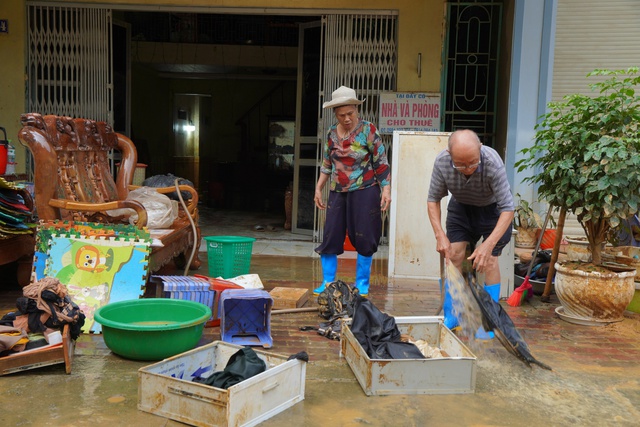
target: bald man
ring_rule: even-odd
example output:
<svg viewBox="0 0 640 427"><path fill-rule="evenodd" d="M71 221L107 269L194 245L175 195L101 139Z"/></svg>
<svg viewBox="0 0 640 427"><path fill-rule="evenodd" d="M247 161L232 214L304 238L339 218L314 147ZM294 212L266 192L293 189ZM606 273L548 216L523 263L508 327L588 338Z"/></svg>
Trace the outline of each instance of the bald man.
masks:
<svg viewBox="0 0 640 427"><path fill-rule="evenodd" d="M427 204L429 219L435 234L437 245L436 250L461 271L468 243L476 245L474 250L468 258L477 272L484 273L485 279L484 289L489 293L494 301L498 301L500 293L500 272L498 258L511 237L514 212L514 203L503 161L495 150L482 144L477 134L470 130L457 130L450 135L447 150L442 151L436 158L432 174ZM452 312L451 296L447 290L443 307L446 326L452 329L458 326L458 320ZM446 234L441 225L441 201L449 192L452 196L447 207ZM493 338L493 333L482 330L475 337L483 339ZM481 237L482 243L477 245Z"/></svg>

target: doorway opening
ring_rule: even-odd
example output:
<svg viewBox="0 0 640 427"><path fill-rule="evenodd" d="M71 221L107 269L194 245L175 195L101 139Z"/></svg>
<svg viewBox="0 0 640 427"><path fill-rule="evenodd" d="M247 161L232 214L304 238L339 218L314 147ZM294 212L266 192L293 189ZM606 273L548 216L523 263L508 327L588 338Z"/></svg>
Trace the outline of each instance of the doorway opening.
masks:
<svg viewBox="0 0 640 427"><path fill-rule="evenodd" d="M262 11L246 8L246 14L228 14L211 7L196 13L181 9L157 11L153 6L123 6L119 9L53 7L29 4L30 37L39 41L29 45L29 68L30 94L45 93L39 89L43 82L52 88L68 87L71 92L52 90L45 92L52 98L49 103L33 109L48 114L49 110L69 109L71 117L88 117L108 121L133 140L138 150L139 162L148 165L146 176L165 174L191 174L198 185L203 206L212 205L217 209L238 209L264 212L273 209L283 216L285 198L293 199L292 231L310 233L318 240L324 223L322 213L301 201L313 186L317 173L321 142L329 125L320 108L323 98L340 85L348 85L371 101L363 112L363 118L371 120L377 116L377 98L381 92L395 90L397 59L396 50L397 14L364 10L359 14L324 15L322 10L273 10L274 15L250 15ZM199 117L212 131L198 137L197 156L181 151L196 143L183 136L181 143L176 141L177 120L190 120L189 113L173 103L178 94L197 94L211 97L211 108ZM270 129L273 119L295 117L293 189L288 171L269 166ZM93 94L87 102L70 102L67 93L73 94L74 83L59 79L57 55L51 65L47 61L51 51L75 52L73 76L89 74L95 79L85 79L82 94ZM40 80L34 71L44 68L54 73L49 78ZM124 28L112 37L112 22ZM321 68L309 75L305 64ZM43 19L54 22L54 26L37 25ZM75 48L93 41L91 50ZM188 129L198 129L198 124L187 123ZM315 39L317 46L311 48L306 43ZM188 168L183 160L191 156ZM304 43L299 35L305 31ZM76 37L65 37L71 31ZM130 114L130 130L126 120Z"/></svg>
<svg viewBox="0 0 640 427"><path fill-rule="evenodd" d="M311 21L319 21L319 16L250 15L131 11L114 11L114 16L131 27L131 136L139 151L139 162L148 164L147 176L169 173L191 180L199 191L203 207L219 210L255 213L260 222L274 222L263 217L279 218L283 227L286 218L285 193L292 188L294 177L292 161L294 143L284 135L274 135L274 129L279 125L289 137L296 118L299 26Z"/></svg>

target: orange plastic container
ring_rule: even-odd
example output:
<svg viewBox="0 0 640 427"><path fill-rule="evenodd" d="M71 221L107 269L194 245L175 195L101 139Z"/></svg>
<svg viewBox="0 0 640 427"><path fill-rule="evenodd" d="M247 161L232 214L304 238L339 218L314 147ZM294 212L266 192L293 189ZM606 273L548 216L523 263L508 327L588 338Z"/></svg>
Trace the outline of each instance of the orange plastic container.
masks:
<svg viewBox="0 0 640 427"><path fill-rule="evenodd" d="M215 298L214 303L212 308L213 314L213 319L207 322L205 326L208 327L213 327L220 326L220 315L219 310L220 296L223 291L229 289L244 289L243 287L236 284L230 281L222 279L216 278L212 278L204 275L194 274L194 277L202 278L208 280L210 284L209 289L215 291Z"/></svg>
<svg viewBox="0 0 640 427"><path fill-rule="evenodd" d="M542 250L553 249L555 241L556 233L556 229L546 229L543 235L542 239L540 243L540 249ZM536 233L536 242L539 237L542 230L538 229Z"/></svg>
<svg viewBox="0 0 640 427"><path fill-rule="evenodd" d="M354 251L356 250L352 243L351 242L347 234L345 238L344 246L344 250L347 251Z"/></svg>

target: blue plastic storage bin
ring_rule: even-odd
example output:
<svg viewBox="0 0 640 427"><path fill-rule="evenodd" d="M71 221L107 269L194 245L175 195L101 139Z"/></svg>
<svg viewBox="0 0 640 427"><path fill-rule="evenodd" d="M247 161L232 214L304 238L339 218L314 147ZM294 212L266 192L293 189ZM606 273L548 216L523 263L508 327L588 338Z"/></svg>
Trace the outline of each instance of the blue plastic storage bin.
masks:
<svg viewBox="0 0 640 427"><path fill-rule="evenodd" d="M268 291L249 289L227 289L220 295L221 317L221 341L248 346L261 346L265 348L271 348L273 344L271 335L270 318L273 300Z"/></svg>

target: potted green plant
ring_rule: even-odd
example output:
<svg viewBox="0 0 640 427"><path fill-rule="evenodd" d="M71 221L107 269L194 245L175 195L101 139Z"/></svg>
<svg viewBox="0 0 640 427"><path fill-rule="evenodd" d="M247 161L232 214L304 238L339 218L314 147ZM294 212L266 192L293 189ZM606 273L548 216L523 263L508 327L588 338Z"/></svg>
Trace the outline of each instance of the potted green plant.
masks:
<svg viewBox="0 0 640 427"><path fill-rule="evenodd" d="M532 208L530 203L522 198L520 194L516 194L517 203L515 208L513 224L514 228L517 232L515 236L515 246L522 248L533 248L535 245L536 239L535 241L536 230L542 226L540 215Z"/></svg>
<svg viewBox="0 0 640 427"><path fill-rule="evenodd" d="M514 213L513 227L517 232L515 236L515 246L522 248L534 248L544 223L540 214L534 210L531 203L524 199L517 192L516 197L517 202ZM547 249L553 246L553 242L555 237L555 218L551 214L548 219L545 231L545 235L541 242L541 249Z"/></svg>
<svg viewBox="0 0 640 427"><path fill-rule="evenodd" d="M627 70L595 70L586 76L597 80L589 85L593 92L592 96L581 94L566 95L562 101L549 103L547 112L536 127L535 141L532 146L521 151L523 156L516 164L517 171L532 170L534 174L523 180L537 186L539 196L554 206L574 213L586 234L594 265L602 264L602 248L610 233L626 219L637 213L640 207L640 130L640 96L635 92L640 84L639 68L635 67ZM556 277L556 293L558 294L558 277ZM633 275L630 284L633 290ZM614 316L621 317L621 311Z"/></svg>

